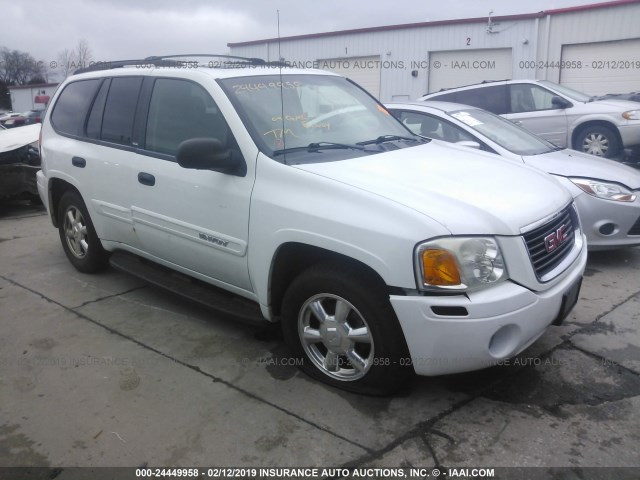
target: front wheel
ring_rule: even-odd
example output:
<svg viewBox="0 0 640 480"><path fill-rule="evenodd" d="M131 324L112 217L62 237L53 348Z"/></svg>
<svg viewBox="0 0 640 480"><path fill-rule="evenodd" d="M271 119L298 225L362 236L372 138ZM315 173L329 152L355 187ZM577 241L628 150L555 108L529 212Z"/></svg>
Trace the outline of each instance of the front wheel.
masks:
<svg viewBox="0 0 640 480"><path fill-rule="evenodd" d="M85 204L80 195L74 191L68 191L62 196L58 208L58 225L61 242L66 255L74 267L82 273L92 273L102 270L107 266L108 254L103 248L93 226Z"/></svg>
<svg viewBox="0 0 640 480"><path fill-rule="evenodd" d="M403 360L407 358L407 348L400 326L383 287L376 284L356 269L341 269L325 266L313 266L295 279L285 294L283 309L283 331L285 340L295 357L301 360L301 369L314 378L342 389L373 395L388 395L399 389L411 373Z"/></svg>
<svg viewBox="0 0 640 480"><path fill-rule="evenodd" d="M601 125L588 126L579 131L576 137L575 149L586 153L608 158L615 156L620 151L620 145L616 133L609 127Z"/></svg>

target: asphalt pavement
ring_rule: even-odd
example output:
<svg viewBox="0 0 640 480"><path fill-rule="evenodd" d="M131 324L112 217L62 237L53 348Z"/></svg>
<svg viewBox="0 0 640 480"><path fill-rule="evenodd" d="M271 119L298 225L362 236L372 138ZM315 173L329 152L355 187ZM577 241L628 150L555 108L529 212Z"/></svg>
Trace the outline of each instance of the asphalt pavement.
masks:
<svg viewBox="0 0 640 480"><path fill-rule="evenodd" d="M484 371L432 378L415 377L405 390L390 398L373 398L342 392L311 380L299 371L288 356L277 326L254 327L237 323L113 269L93 276L75 272L63 253L57 233L42 208L20 203L0 205L0 467L58 467L56 479L73 478L65 469L78 466L255 467L420 467L425 469L455 467L537 467L541 473L550 467L570 467L561 478L579 478L576 467L636 467L640 468L640 247L590 254L579 302L562 326L550 328L542 338L516 358Z"/></svg>

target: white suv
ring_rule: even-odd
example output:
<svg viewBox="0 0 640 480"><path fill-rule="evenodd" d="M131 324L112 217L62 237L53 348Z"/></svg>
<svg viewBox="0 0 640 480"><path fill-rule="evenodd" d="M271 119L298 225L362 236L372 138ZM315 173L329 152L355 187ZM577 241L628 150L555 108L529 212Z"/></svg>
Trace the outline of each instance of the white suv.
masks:
<svg viewBox="0 0 640 480"><path fill-rule="evenodd" d="M113 68L77 74L67 79L56 92L42 127L42 170L38 176L38 187L70 262L81 272L93 272L111 264L200 300L220 297L219 307L229 303L229 291L259 308L263 321L281 321L285 340L308 374L330 384L362 393L383 394L396 390L412 371L431 376L487 367L526 348L553 322L560 322L576 303L586 259L585 242L570 194L544 173L508 162L495 169L495 157L415 137L367 93L343 77L325 72L283 68L255 60L234 60L215 69L196 62L187 64L154 57L145 61L114 63ZM194 279L191 283L172 281L167 268ZM247 306L238 301L238 313L246 314Z"/></svg>
<svg viewBox="0 0 640 480"><path fill-rule="evenodd" d="M421 96L418 100L436 100L470 105L490 111L506 118L560 147L570 148L592 154L609 158L619 155L623 148L635 149L640 148L640 106L637 102L613 99L599 99L560 85L544 80L511 80L509 81L496 81L445 90Z"/></svg>

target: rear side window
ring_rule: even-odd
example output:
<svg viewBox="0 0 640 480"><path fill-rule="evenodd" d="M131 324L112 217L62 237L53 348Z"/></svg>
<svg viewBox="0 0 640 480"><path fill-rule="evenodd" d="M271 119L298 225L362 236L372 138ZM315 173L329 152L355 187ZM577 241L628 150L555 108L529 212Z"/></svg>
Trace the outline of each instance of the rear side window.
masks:
<svg viewBox="0 0 640 480"><path fill-rule="evenodd" d="M455 102L457 103L469 105L486 110L499 115L507 113L507 89L506 85L475 88L467 90L459 91L455 93Z"/></svg>
<svg viewBox="0 0 640 480"><path fill-rule="evenodd" d="M132 145L133 128L137 104L138 96L142 82L142 77L117 77L112 79L104 109L101 134L101 140L124 145Z"/></svg>
<svg viewBox="0 0 640 480"><path fill-rule="evenodd" d="M95 100L87 121L86 133L89 138L96 139L100 139L100 134L105 103L110 84L110 79L105 80L100 89Z"/></svg>
<svg viewBox="0 0 640 480"><path fill-rule="evenodd" d="M84 123L88 109L89 109L101 80L102 79L93 79L74 82L67 85L59 96L51 116L52 125L59 133L77 136L82 136L84 133Z"/></svg>

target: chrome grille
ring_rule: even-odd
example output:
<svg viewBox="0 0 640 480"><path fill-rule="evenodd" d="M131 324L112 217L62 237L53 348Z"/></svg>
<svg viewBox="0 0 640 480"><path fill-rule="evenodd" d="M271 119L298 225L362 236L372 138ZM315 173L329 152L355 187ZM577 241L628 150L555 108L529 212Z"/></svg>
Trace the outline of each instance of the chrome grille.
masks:
<svg viewBox="0 0 640 480"><path fill-rule="evenodd" d="M539 280L559 265L562 261L571 251L574 245L575 231L579 226L579 221L576 212L571 204L561 212L561 213L545 224L528 232L523 235L534 269ZM567 238L550 252L548 243L552 243L549 238L558 232L564 226Z"/></svg>
<svg viewBox="0 0 640 480"><path fill-rule="evenodd" d="M628 233L628 235L640 235L640 216L635 223L631 228Z"/></svg>

